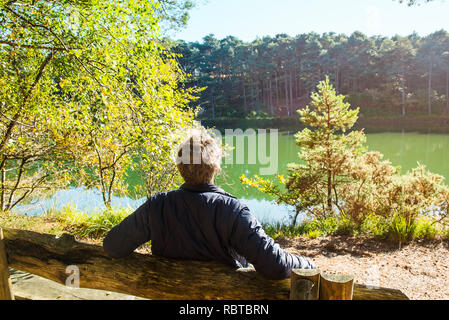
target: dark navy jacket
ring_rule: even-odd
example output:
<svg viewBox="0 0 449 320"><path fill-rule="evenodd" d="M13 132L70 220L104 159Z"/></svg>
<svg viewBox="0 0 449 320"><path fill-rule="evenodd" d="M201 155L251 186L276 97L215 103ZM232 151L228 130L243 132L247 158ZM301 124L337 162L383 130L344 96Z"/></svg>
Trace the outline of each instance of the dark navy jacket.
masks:
<svg viewBox="0 0 449 320"><path fill-rule="evenodd" d="M248 262L252 264L257 272L270 279L281 279L288 278L292 269L311 269L315 268L313 263L302 257L290 254L281 249L264 231L259 223L246 206L234 197L215 185L204 185L194 186L185 184L178 190L158 194L151 198L138 209L110 231L105 238L103 244L104 251L113 258L120 258L129 255L139 246L151 240L152 253L162 257L186 260L219 261L237 268L248 267Z"/></svg>

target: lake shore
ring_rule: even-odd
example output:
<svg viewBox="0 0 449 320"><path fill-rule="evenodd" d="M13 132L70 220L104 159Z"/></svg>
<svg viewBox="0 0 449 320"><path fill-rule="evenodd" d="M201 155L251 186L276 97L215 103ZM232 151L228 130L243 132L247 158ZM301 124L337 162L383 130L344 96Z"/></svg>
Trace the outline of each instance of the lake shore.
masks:
<svg viewBox="0 0 449 320"><path fill-rule="evenodd" d="M367 133L388 132L401 132L440 133L449 133L449 114L433 115L408 115L404 117L398 115L394 116L380 115L364 115L363 111L355 125L355 129L365 129ZM282 131L291 131L296 132L304 128L304 124L300 121L299 116L295 117L261 118L250 118L246 119L238 118L231 118L201 119L202 126L213 128L214 127L220 130L240 128L244 130L251 128L256 129L282 128Z"/></svg>

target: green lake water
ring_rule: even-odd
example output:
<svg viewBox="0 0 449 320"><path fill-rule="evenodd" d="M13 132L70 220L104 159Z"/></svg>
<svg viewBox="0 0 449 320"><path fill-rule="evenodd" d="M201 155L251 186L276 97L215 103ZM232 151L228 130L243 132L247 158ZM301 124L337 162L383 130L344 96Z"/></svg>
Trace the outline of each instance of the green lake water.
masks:
<svg viewBox="0 0 449 320"><path fill-rule="evenodd" d="M384 159L390 160L392 164L401 168L401 173L405 173L418 165L418 162L426 165L429 170L445 177L445 182L449 181L449 134L435 134L407 133L379 133L367 134L367 143L369 150L375 150L384 154ZM254 188L250 188L243 186L239 183L239 178L243 173L250 177L259 172L260 165L240 165L236 164L223 167L223 174L217 179L217 183L225 190L247 201L249 206L261 220L284 221L288 220L288 212L292 213L294 209L284 206L273 205L273 199ZM287 173L287 163L298 162L298 156L299 148L295 143L294 133L284 133L279 135L278 143L279 147L278 159L279 163L279 172L283 174Z"/></svg>
<svg viewBox="0 0 449 320"><path fill-rule="evenodd" d="M384 159L390 160L393 165L401 166L401 172L404 173L417 166L418 162L426 165L430 171L437 173L445 177L446 181L449 181L449 134L428 134L405 132L403 133L377 133L367 134L367 143L370 150L377 150L385 155ZM259 164L244 164L222 165L223 172L216 180L216 184L244 201L260 221L288 221L288 216L293 210L288 207L274 204L271 198L255 189L242 186L239 181L239 177L244 173L248 177L258 174L261 167L268 167ZM50 199L36 201L33 205L20 206L20 211L29 214L38 214L51 207L59 208L71 204L80 210L91 211L97 210L103 207L100 194L95 191L77 188L58 192ZM278 135L278 172L285 174L288 163L297 162L299 149L295 144L294 133L285 132ZM120 206L137 208L144 200L133 200L128 198L114 197L112 206ZM248 146L245 142L244 154L247 160Z"/></svg>

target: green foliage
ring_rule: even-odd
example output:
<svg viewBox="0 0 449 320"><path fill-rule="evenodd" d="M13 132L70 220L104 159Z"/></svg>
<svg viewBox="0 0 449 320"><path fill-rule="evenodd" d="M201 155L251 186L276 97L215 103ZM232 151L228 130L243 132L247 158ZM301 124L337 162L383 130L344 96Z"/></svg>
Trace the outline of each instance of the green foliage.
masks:
<svg viewBox="0 0 449 320"><path fill-rule="evenodd" d="M383 240L398 243L400 246L411 240L424 240L447 239L449 228L446 226L436 224L434 220L427 218L421 218L417 220L410 225L403 217L398 216L386 218L372 214L365 216L361 225L356 225L346 217L342 216L331 216L324 218L318 218L305 220L296 226L277 223L264 223L263 227L267 234L275 239L292 238L303 236L312 239L327 236L361 236L374 237Z"/></svg>
<svg viewBox="0 0 449 320"><path fill-rule="evenodd" d="M189 42L179 41L173 43L173 50L181 55L179 60L184 69L192 75L187 84L207 88L199 101L202 108L201 117L211 119L226 117L241 118L252 112L264 112L271 117L293 117L297 109L304 108L309 101L310 94L324 75L328 74L338 93L346 95L352 104L359 106L362 114L376 113L381 114L389 113L402 116L426 113L437 114L445 113L449 110L448 77L448 61L444 54L449 52L449 34L444 29L423 37L419 36L415 33L405 36L382 37L378 36L367 36L360 32L347 35L330 32L320 35L314 32L297 35L293 37L283 34L245 42L231 36L220 40L211 35L205 37L202 42Z"/></svg>
<svg viewBox="0 0 449 320"><path fill-rule="evenodd" d="M408 218L400 215L394 215L390 225L388 234L395 240L399 242L399 247L401 244L406 242L413 238L416 228L416 224Z"/></svg>
<svg viewBox="0 0 449 320"><path fill-rule="evenodd" d="M335 209L339 207L339 201L341 197L337 191L341 185L348 182L343 178L348 176L351 166L362 150L362 145L365 141L365 137L361 131L353 131L347 134L337 134L341 131L345 132L353 126L357 119L358 109L352 111L349 104L344 102L344 96L336 94L335 90L330 84L328 78L317 86L318 92L312 93L311 109L308 105L304 110L298 110L302 122L313 129L305 128L296 135L296 141L301 150L299 156L306 164L289 164L290 177L287 185L288 192L296 192L302 195L298 210L309 210L312 215L332 215Z"/></svg>
<svg viewBox="0 0 449 320"><path fill-rule="evenodd" d="M437 225L434 220L424 217L422 217L416 221L416 227L414 233L416 238L421 239L428 240L432 240L436 239L439 234L444 234L444 231L440 228Z"/></svg>
<svg viewBox="0 0 449 320"><path fill-rule="evenodd" d="M181 83L186 80L186 75L179 67L175 56L159 44L158 1L75 1L57 2L44 0L19 2L1 1L0 22L0 117L0 168L2 172L1 195L1 209L8 210L40 191L50 191L76 183L86 187L100 189L105 205L110 206L112 194L129 192L124 178L127 170L134 165L136 171L155 172L155 176L143 176L147 185L136 191L140 196L149 195L160 190L154 185L168 188L178 183L171 153L180 138L180 132L192 126L196 110L187 107L197 92L197 88L185 88ZM177 5L172 0L169 5Z"/></svg>
<svg viewBox="0 0 449 320"><path fill-rule="evenodd" d="M132 213L132 209L116 208L111 208L104 211L91 214L81 212L70 206L57 210L53 209L48 211L43 214L43 218L51 218L56 219L66 232L69 232L77 235L81 237L98 238L104 237L110 229L121 222L130 214Z"/></svg>

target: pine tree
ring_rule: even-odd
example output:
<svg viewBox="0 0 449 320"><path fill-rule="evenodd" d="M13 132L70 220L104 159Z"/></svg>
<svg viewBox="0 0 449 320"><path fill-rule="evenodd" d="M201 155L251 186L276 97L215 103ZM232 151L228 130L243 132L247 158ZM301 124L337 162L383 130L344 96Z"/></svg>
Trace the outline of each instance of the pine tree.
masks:
<svg viewBox="0 0 449 320"><path fill-rule="evenodd" d="M312 102L304 109L298 111L304 124L309 127L297 133L296 138L297 145L301 148L299 156L303 163L299 164L289 164L290 175L287 184L288 192L295 190L295 193L303 195L299 210L308 210L315 215L332 215L339 206L339 196L338 190L340 185L351 181L350 172L355 159L362 153L365 140L365 136L362 131L353 131L347 134L345 132L352 128L358 117L359 109L351 109L349 104L344 101L344 95L337 95L327 76L326 81L321 81L317 87L318 91L311 94Z"/></svg>

